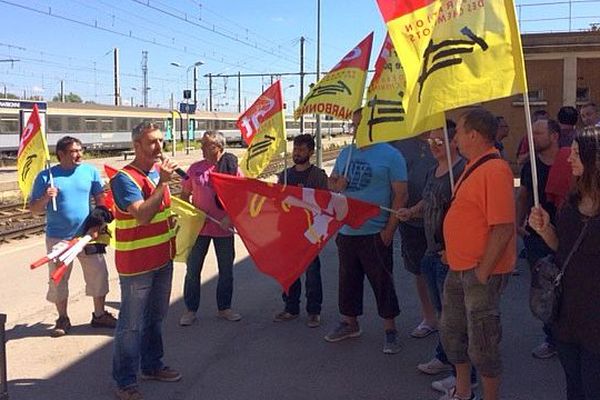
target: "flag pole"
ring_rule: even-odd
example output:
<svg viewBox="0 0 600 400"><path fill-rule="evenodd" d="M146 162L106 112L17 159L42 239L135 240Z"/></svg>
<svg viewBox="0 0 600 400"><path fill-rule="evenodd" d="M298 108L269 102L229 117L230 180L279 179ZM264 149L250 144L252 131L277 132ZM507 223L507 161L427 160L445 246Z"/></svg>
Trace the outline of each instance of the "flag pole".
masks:
<svg viewBox="0 0 600 400"><path fill-rule="evenodd" d="M53 188L55 188L54 183L54 181L50 166L50 161L51 160L47 159L47 163L49 178L50 187ZM51 201L52 199L52 208L56 213L57 209L56 196L52 196Z"/></svg>
<svg viewBox="0 0 600 400"><path fill-rule="evenodd" d="M530 164L531 168L532 178L532 184L534 203L534 207L539 207L538 178L537 169L535 157L535 151L533 139L532 128L531 115L528 91L523 94L525 114L525 119L527 131L527 136L529 147Z"/></svg>
<svg viewBox="0 0 600 400"><path fill-rule="evenodd" d="M451 155L450 145L450 141L448 133L447 124L445 117L444 119L443 131L444 135L444 142L448 165L448 170L452 192L454 191L455 183L455 179L453 171L453 163Z"/></svg>

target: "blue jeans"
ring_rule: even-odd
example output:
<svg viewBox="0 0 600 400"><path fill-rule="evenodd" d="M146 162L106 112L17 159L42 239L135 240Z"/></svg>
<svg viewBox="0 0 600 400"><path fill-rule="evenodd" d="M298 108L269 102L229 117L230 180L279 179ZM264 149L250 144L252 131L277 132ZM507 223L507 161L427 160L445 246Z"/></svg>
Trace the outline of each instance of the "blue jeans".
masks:
<svg viewBox="0 0 600 400"><path fill-rule="evenodd" d="M306 310L308 314L320 314L323 295L322 288L321 274L320 271L321 266L319 257L317 256L310 264L306 271L305 278L305 293L307 301ZM285 311L294 315L299 314L300 308L301 284L301 280L297 279L290 287L288 294L283 293L282 298L285 304Z"/></svg>
<svg viewBox="0 0 600 400"><path fill-rule="evenodd" d="M158 269L135 276L120 276L121 298L120 310L114 338L113 377L120 389L136 385L138 369L141 367L142 372L151 374L163 368L162 358L164 354L162 336L162 323L166 316L169 305L173 271L173 264L170 262Z"/></svg>
<svg viewBox="0 0 600 400"><path fill-rule="evenodd" d="M218 266L218 279L216 295L218 310L223 310L231 308L232 295L233 291L233 267L235 255L234 248L234 240L233 236L222 237L198 236L194 245L190 252L187 261L187 270L184 285L184 300L187 310L195 312L199 309L201 290L201 273L211 239L214 243Z"/></svg>
<svg viewBox="0 0 600 400"><path fill-rule="evenodd" d="M567 385L567 400L595 400L600 399L600 354L595 354L576 344L566 343L558 341L556 344L560 361L565 373Z"/></svg>
<svg viewBox="0 0 600 400"><path fill-rule="evenodd" d="M421 272L424 276L428 286L430 298L435 309L441 314L442 309L442 303L444 283L448 273L449 267L441 261L441 257L437 254L426 254L421 261ZM440 339L438 341L435 352L435 357L443 363L446 364L450 364ZM473 383L477 381L475 368L471 367L471 382ZM453 370L453 375L456 375L455 370Z"/></svg>

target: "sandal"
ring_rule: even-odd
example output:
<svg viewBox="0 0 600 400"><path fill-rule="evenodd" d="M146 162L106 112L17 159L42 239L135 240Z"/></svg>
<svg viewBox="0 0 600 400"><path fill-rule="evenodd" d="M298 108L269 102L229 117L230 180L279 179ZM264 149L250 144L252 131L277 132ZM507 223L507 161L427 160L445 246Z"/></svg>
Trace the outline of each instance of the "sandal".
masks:
<svg viewBox="0 0 600 400"><path fill-rule="evenodd" d="M433 333L437 332L439 330L436 328L432 327L427 324L423 322L421 322L410 334L411 337L416 338L424 338L428 336Z"/></svg>

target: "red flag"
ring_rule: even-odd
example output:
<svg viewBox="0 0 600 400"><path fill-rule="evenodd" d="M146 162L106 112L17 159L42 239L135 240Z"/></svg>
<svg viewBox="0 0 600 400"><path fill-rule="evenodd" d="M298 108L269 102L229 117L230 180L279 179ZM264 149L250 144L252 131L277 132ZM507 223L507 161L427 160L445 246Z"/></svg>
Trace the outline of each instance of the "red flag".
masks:
<svg viewBox="0 0 600 400"><path fill-rule="evenodd" d="M111 190L109 185L109 187L105 192L105 206L112 211L114 211L114 198ZM113 176L119 171L115 168L105 164L104 167L105 172L109 180L113 178Z"/></svg>
<svg viewBox="0 0 600 400"><path fill-rule="evenodd" d="M293 282L298 279L332 236L345 224L358 228L368 219L378 215L380 211L379 206L357 200L330 191L267 183L257 180L212 173L211 181L229 216L257 267L264 273L275 278L287 292Z"/></svg>
<svg viewBox="0 0 600 400"><path fill-rule="evenodd" d="M241 132L242 137L247 144L251 145L254 136L258 133L263 122L269 120L270 118L283 111L283 104L281 92L281 85L279 79L265 91L261 95L239 118L236 123Z"/></svg>

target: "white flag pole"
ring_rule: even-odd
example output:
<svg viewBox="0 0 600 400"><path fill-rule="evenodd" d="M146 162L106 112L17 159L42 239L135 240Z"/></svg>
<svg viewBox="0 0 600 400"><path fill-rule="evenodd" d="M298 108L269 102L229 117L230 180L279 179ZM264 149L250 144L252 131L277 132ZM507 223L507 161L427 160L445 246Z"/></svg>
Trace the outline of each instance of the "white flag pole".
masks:
<svg viewBox="0 0 600 400"><path fill-rule="evenodd" d="M538 179L537 168L535 156L535 152L533 139L532 128L531 114L528 94L526 91L523 95L524 102L525 118L526 125L527 131L527 136L529 147L529 152L531 168L533 189L534 205L535 207L539 207Z"/></svg>
<svg viewBox="0 0 600 400"><path fill-rule="evenodd" d="M48 170L50 187L55 188L54 183L53 177L50 166L50 162L51 161L47 160L47 166ZM52 208L56 213L57 209L56 196L54 196L51 198L52 202Z"/></svg>

